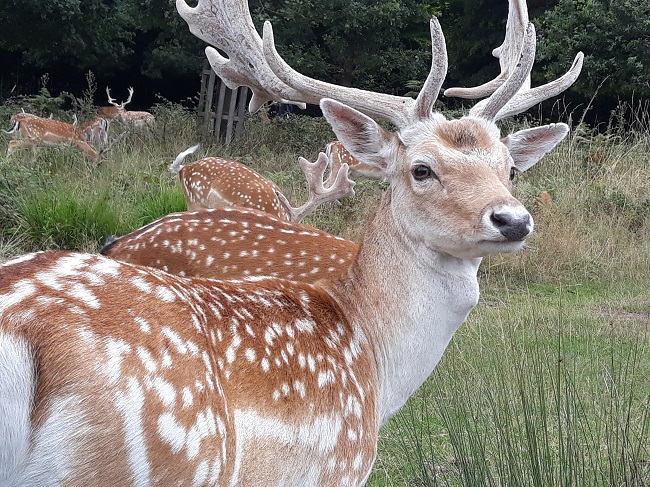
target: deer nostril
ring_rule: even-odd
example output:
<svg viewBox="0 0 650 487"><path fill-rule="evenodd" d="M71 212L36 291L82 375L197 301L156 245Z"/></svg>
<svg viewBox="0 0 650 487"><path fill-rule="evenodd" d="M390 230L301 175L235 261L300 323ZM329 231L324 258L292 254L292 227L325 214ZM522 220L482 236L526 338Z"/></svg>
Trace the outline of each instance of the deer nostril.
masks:
<svg viewBox="0 0 650 487"><path fill-rule="evenodd" d="M530 215L526 214L522 215L517 215L503 211L495 211L490 215L490 219L493 224L505 238L511 241L517 241L522 240L531 232L531 220Z"/></svg>

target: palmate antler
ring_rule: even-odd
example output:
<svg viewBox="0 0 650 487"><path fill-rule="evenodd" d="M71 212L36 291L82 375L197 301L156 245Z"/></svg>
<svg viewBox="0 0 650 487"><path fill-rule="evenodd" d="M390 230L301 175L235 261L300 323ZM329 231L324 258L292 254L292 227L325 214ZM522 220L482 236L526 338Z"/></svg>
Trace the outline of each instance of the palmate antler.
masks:
<svg viewBox="0 0 650 487"><path fill-rule="evenodd" d="M509 0L509 11L504 42L492 52L493 56L499 59L501 69L499 75L492 80L480 86L468 88L454 87L444 91L444 96L471 99L477 99L489 96L496 92L514 72L521 59L526 29L529 24L528 13L525 0ZM580 51L576 56L570 69L560 78L535 88L531 88L530 71L520 88L494 116L496 121L524 111L540 102L562 93L575 82L581 71L584 55ZM475 105L469 113L473 115L480 115L489 101L483 100Z"/></svg>
<svg viewBox="0 0 650 487"><path fill-rule="evenodd" d="M308 185L309 195L307 202L299 207L293 207L284 195L280 192L276 191L277 198L291 216L291 221L299 222L314 211L318 206L326 202L333 201L349 196L354 196L354 189L355 182L349 179L349 168L347 164L342 164L331 171L327 179L323 180L325 171L330 165L330 158L322 151L313 163L302 157L299 158L299 164L305 176Z"/></svg>
<svg viewBox="0 0 650 487"><path fill-rule="evenodd" d="M206 54L215 73L232 89L245 84L253 90L253 97L249 105L249 111L254 112L265 103L272 100L281 102L318 104L322 98L332 98L355 108L371 117L389 121L398 126L405 126L420 118L429 116L447 71L447 57L443 34L437 19L433 18L430 23L432 41L433 63L425 84L416 100L409 98L344 87L312 79L298 73L282 60L275 49L272 29L270 22L264 22L263 41L254 28L246 0L200 0L196 8L189 7L184 0L176 0L177 11L187 22L193 34L225 53L227 58L211 47L206 48Z"/></svg>

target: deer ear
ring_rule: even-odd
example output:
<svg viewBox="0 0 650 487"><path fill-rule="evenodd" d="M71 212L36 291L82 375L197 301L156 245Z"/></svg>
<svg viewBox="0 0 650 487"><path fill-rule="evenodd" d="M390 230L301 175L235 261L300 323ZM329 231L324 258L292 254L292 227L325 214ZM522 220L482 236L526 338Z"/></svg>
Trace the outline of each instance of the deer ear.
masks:
<svg viewBox="0 0 650 487"><path fill-rule="evenodd" d="M326 119L331 126L337 137L347 151L358 160L375 168L385 176L389 170L392 159L391 155L397 143L395 135L385 130L369 117L354 109L331 99L321 99L320 106Z"/></svg>
<svg viewBox="0 0 650 487"><path fill-rule="evenodd" d="M521 130L505 137L502 141L509 151L514 161L516 168L521 172L525 171L537 163L543 156L554 148L569 132L569 127L565 124L559 123L544 126Z"/></svg>

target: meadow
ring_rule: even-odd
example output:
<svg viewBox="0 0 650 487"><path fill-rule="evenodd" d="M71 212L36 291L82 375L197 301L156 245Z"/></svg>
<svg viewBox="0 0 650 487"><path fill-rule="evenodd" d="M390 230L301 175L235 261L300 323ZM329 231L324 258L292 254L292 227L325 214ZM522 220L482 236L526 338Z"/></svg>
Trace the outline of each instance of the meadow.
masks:
<svg viewBox="0 0 650 487"><path fill-rule="evenodd" d="M535 217L536 231L523 252L486 258L480 269L481 301L455 336L431 378L381 431L380 452L369 486L556 486L650 486L650 152L650 124L647 107L622 105L607 127L594 130L575 122L572 134L530 171L517 177L515 193ZM34 250L69 249L96 252L108 235L122 235L165 214L186 208L179 183L166 168L178 153L200 140L202 147L190 160L209 154L244 162L276 182L295 205L306 199L306 185L296 162L299 155L312 161L334 136L323 119L294 116L274 118L270 123L257 115L248 116L244 137L228 146L197 137L193 110L162 100L154 109L158 122L149 130L129 133L115 144L99 168L70 147L42 148L5 155L9 135L0 134L0 260ZM305 223L357 241L385 186L381 181L358 180L355 197L321 206ZM46 114L48 98L17 99L0 107L0 127L9 128L9 115L30 107ZM55 118L71 119L52 102ZM535 120L521 119L518 124L538 124Z"/></svg>

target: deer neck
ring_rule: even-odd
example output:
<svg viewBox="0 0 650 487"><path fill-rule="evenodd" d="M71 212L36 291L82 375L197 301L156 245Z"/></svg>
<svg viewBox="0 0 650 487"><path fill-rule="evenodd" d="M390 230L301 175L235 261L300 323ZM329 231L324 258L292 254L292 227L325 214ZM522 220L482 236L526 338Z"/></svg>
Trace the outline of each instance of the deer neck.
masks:
<svg viewBox="0 0 650 487"><path fill-rule="evenodd" d="M440 359L454 333L466 319L478 300L477 272L481 259L460 259L431 249L410 240L395 222L390 208L390 194L387 194L365 231L358 255L346 276L332 284L331 293L344 309L349 310L348 317L351 323L364 331L374 353L379 377L378 404L381 425L404 405L409 396L427 379Z"/></svg>

